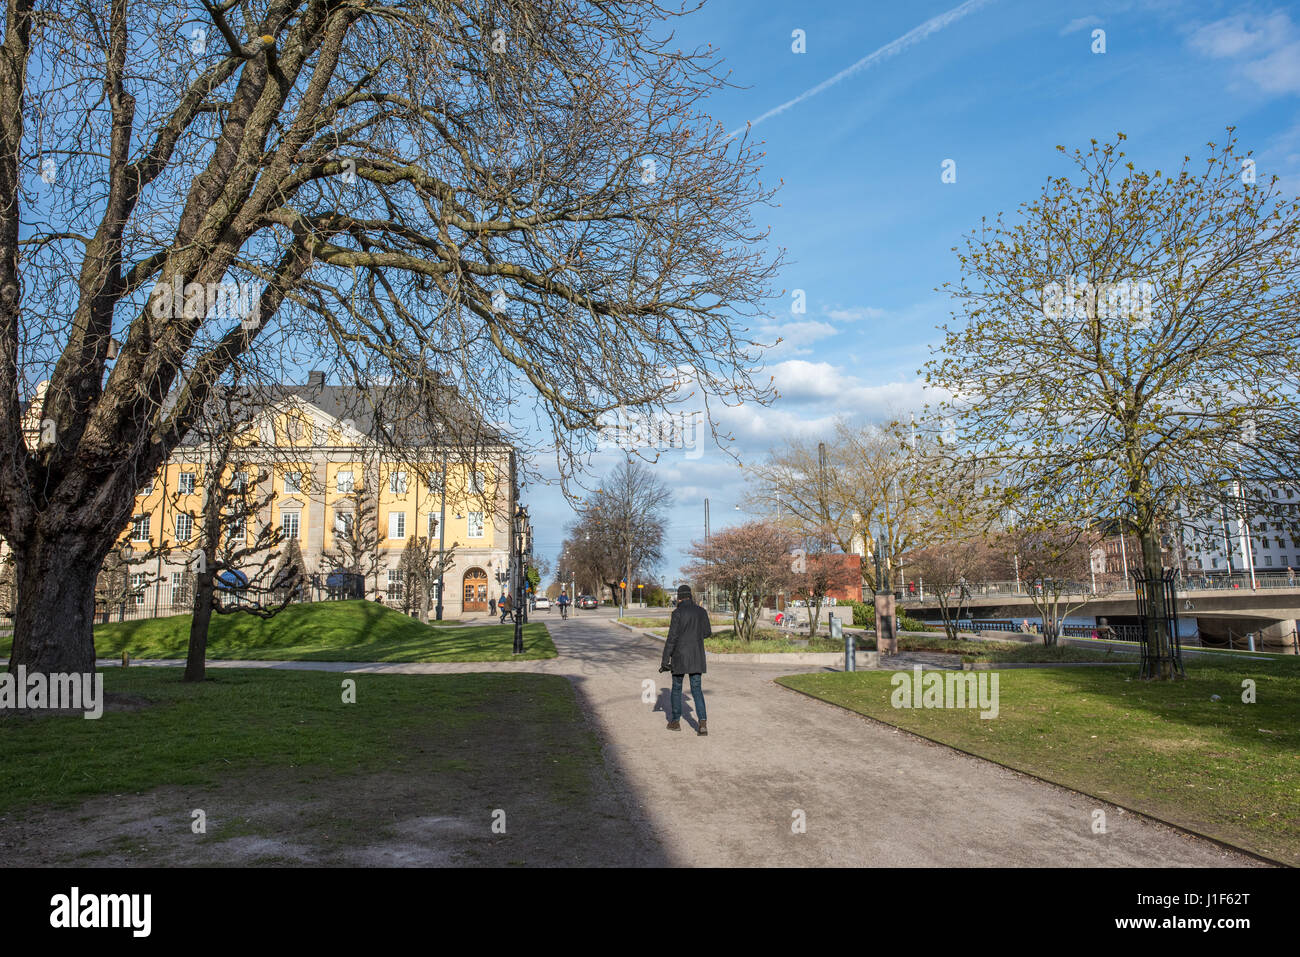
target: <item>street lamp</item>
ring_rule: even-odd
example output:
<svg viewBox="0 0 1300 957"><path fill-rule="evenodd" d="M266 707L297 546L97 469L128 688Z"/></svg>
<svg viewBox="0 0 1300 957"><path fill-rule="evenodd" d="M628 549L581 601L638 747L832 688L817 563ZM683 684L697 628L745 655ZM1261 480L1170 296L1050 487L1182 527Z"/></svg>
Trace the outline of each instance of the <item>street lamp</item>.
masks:
<svg viewBox="0 0 1300 957"><path fill-rule="evenodd" d="M440 434L439 441L441 447L441 484L439 528L439 575L437 601L435 609L435 619L439 621L443 620L444 610L444 597L445 571L444 564L445 550L445 514L447 451Z"/></svg>

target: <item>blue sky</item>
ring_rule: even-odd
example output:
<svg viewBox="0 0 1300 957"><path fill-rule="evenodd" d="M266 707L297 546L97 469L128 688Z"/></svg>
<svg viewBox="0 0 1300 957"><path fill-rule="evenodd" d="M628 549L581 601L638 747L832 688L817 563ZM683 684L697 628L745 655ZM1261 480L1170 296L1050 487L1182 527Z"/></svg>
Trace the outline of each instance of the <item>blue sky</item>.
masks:
<svg viewBox="0 0 1300 957"><path fill-rule="evenodd" d="M1169 170L1235 125L1241 147L1254 150L1260 177L1278 174L1291 194L1300 190L1300 8L1271 4L1118 0L1098 3L1004 0L882 2L711 0L703 11L677 23L682 46L711 43L720 48L739 88L715 95L708 108L730 131L778 107L938 17L924 36L758 124L753 133L767 145L764 182L785 181L770 217L773 243L786 248L789 263L777 285L787 288L756 339L785 339L764 361L782 395L772 406L732 409L722 418L742 463L755 461L787 434L822 435L840 415L873 422L920 406L920 368L948 315L946 297L935 289L958 277L953 245L980 222L1034 197L1047 177L1070 171L1056 144L1072 149L1125 132L1127 154L1141 168ZM703 499L709 496L714 529L745 519L745 470L724 452L707 446L697 458L666 451L655 467L675 495L662 578L672 582L688 543L703 536ZM557 489L534 484L527 489L539 551L554 560L572 512ZM791 314L791 289L806 293L807 313ZM805 31L806 53L792 52L794 30ZM955 161L956 182L942 182L944 160ZM1105 53L1093 53L1093 30L1104 30ZM598 473L617 461L611 452L592 463Z"/></svg>

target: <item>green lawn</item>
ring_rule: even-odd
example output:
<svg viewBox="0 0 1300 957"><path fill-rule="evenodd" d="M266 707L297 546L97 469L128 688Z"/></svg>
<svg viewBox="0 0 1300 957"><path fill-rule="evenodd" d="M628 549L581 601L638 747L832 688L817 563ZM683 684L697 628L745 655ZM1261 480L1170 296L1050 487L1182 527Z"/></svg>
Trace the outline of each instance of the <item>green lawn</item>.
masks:
<svg viewBox="0 0 1300 957"><path fill-rule="evenodd" d="M754 639L748 642L736 637L734 631L729 628L715 633L705 641L705 647L708 652L726 654L749 653L775 653L844 652L843 640L831 640L823 634L802 645L792 644L793 640L798 639L798 634L787 634L776 629L758 628Z"/></svg>
<svg viewBox="0 0 1300 957"><path fill-rule="evenodd" d="M900 635L898 639L899 650L905 652L934 652L958 655L966 662L1125 662L1134 660L1133 655L1104 648L1083 648L1067 645L1046 646L1041 643L1027 643L1011 641L951 640L941 636ZM875 640L869 637L865 642L867 647L875 649Z"/></svg>
<svg viewBox="0 0 1300 957"><path fill-rule="evenodd" d="M394 662L480 661L513 660L513 625L464 626L444 625L432 627L375 602L359 600L292 605L267 621L247 614L214 615L210 626L207 654L210 659ZM103 657L119 657L125 649L132 658L185 658L191 617L181 616L98 625L95 630L96 652ZM528 660L556 657L557 653L544 624L529 624L524 627L524 654L517 657ZM4 639L0 654L9 654L9 639Z"/></svg>
<svg viewBox="0 0 1300 957"><path fill-rule="evenodd" d="M1159 817L1293 865L1300 865L1300 661L1280 659L1268 661L1189 660L1186 681L1145 683L1136 677L1136 667L1010 670L999 673L999 715L994 719L981 719L977 710L893 708L891 672L824 673L784 677L780 684L1054 782ZM1256 681L1257 704L1242 703L1242 679Z"/></svg>

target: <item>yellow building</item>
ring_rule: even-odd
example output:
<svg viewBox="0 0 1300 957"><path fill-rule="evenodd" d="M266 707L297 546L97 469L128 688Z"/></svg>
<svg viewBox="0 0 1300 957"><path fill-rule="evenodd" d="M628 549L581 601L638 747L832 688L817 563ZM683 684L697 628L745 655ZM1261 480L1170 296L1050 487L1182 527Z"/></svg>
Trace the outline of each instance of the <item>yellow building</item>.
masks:
<svg viewBox="0 0 1300 957"><path fill-rule="evenodd" d="M410 535L454 551L454 563L445 572L444 618L488 613L490 600L507 590L515 481L515 452L508 444L423 441L414 439L394 450L391 436L382 444L374 440L381 428L357 389L325 385L323 373L313 372L307 385L280 387L273 408L256 418L257 451L233 456L219 480L225 486L244 484L257 507L250 519L232 522L225 532L252 545L268 524L298 544L309 583L307 598L324 598L345 570L363 572L365 597L403 608L412 599L399 562ZM192 434L137 497L134 522L123 534L137 614L169 614L188 610L208 471L218 457L212 444ZM349 541L364 552L355 569L346 568ZM367 534L352 535L359 508ZM402 432L418 435L406 421ZM266 562L266 553L250 560Z"/></svg>

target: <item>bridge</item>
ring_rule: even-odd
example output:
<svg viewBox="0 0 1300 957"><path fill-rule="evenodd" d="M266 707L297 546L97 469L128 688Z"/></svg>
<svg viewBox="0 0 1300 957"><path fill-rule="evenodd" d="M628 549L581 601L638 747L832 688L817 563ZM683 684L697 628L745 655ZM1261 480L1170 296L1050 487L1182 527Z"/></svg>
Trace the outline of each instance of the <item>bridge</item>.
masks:
<svg viewBox="0 0 1300 957"><path fill-rule="evenodd" d="M1297 647L1296 623L1300 616L1300 583L1293 574L1231 574L1183 576L1176 581L1177 609L1180 619L1196 621L1198 631L1208 643L1220 644L1257 632L1263 642L1290 650ZM1096 580L1069 583L1062 589L1060 607L1069 611L1068 617L1104 618L1115 627L1138 624L1137 598L1132 583L1116 576L1097 576ZM968 582L948 589L945 597L952 615L960 599L962 619L1019 619L1036 616L1031 584L1024 581ZM939 596L921 580L908 582L899 600L899 608L911 617L932 620L941 617Z"/></svg>

